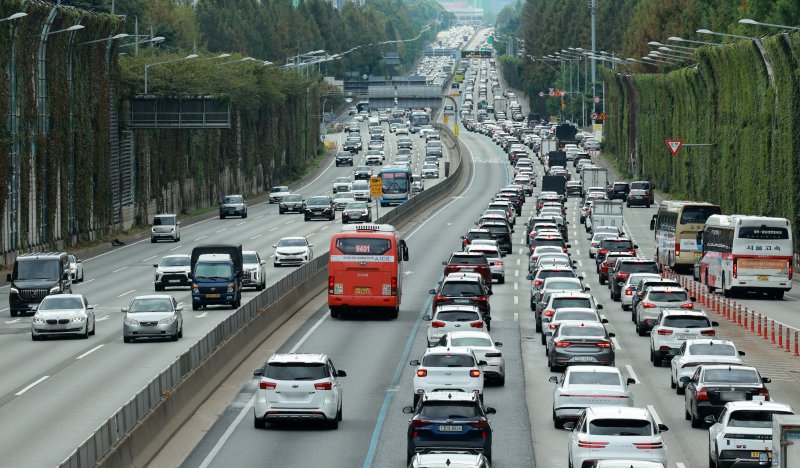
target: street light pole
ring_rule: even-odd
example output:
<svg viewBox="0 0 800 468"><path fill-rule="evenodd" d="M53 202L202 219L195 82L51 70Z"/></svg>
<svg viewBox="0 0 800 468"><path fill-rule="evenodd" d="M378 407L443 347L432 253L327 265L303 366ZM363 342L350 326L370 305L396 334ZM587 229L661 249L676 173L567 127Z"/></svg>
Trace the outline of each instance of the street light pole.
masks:
<svg viewBox="0 0 800 468"><path fill-rule="evenodd" d="M176 59L148 64L145 64L144 69L144 94L148 94L148 76L149 68L158 65L175 62L191 59L198 57L197 53L188 55L188 56Z"/></svg>

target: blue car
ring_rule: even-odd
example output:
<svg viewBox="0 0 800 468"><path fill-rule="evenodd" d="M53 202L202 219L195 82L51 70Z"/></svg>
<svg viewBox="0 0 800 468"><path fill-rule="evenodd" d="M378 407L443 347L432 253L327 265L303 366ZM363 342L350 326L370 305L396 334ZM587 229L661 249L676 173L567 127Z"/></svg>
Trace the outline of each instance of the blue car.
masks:
<svg viewBox="0 0 800 468"><path fill-rule="evenodd" d="M402 409L404 413L413 415L409 425L407 439L407 466L416 454L439 450L464 450L476 453L482 453L491 462L492 430L487 415L497 413L494 408L484 407L477 392L470 393L458 391L434 391L423 395L414 407L408 406Z"/></svg>

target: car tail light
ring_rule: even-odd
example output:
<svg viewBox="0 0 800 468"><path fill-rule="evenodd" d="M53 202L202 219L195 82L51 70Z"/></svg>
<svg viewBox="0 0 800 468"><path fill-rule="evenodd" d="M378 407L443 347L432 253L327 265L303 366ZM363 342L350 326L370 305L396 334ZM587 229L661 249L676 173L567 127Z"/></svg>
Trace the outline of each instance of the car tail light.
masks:
<svg viewBox="0 0 800 468"><path fill-rule="evenodd" d="M632 444L638 449L645 450L650 450L659 449L663 448L663 443L661 442L642 442L636 443L636 442Z"/></svg>
<svg viewBox="0 0 800 468"><path fill-rule="evenodd" d="M764 400L769 400L769 394L768 390L764 387L763 387L759 389L759 395L764 397L766 399Z"/></svg>
<svg viewBox="0 0 800 468"><path fill-rule="evenodd" d="M659 329L657 332L658 335L671 335L673 334L673 330L667 329Z"/></svg>
<svg viewBox="0 0 800 468"><path fill-rule="evenodd" d="M732 274L733 278L737 278L738 274L738 263L736 259L734 259L733 263L733 267Z"/></svg>
<svg viewBox="0 0 800 468"><path fill-rule="evenodd" d="M634 249L630 249L632 250L628 250L628 254L629 253L632 255L636 255L636 250Z"/></svg>
<svg viewBox="0 0 800 468"><path fill-rule="evenodd" d="M554 330L558 328L558 325L556 324L550 324L549 327L549 329Z"/></svg>
<svg viewBox="0 0 800 468"><path fill-rule="evenodd" d="M475 378L480 377L481 375L481 371L478 369L474 369L470 370L470 377Z"/></svg>
<svg viewBox="0 0 800 468"><path fill-rule="evenodd" d="M793 274L793 266L790 261L788 273L788 279L791 280L792 280Z"/></svg>
<svg viewBox="0 0 800 468"><path fill-rule="evenodd" d="M554 314L554 310L546 310L545 312L544 310L544 315L550 317L552 317Z"/></svg>
<svg viewBox="0 0 800 468"><path fill-rule="evenodd" d="M427 375L427 370L425 369L418 369L417 372L417 376L420 377L426 377Z"/></svg>
<svg viewBox="0 0 800 468"><path fill-rule="evenodd" d="M600 255L604 255L608 253L608 250L606 249L599 249L599 252L598 252Z"/></svg>
<svg viewBox="0 0 800 468"><path fill-rule="evenodd" d="M661 351L669 351L671 348L668 346L662 346L658 349Z"/></svg>
<svg viewBox="0 0 800 468"><path fill-rule="evenodd" d="M332 383L330 382L321 382L323 383L318 383L314 384L314 388L317 390L332 390Z"/></svg>
<svg viewBox="0 0 800 468"><path fill-rule="evenodd" d="M706 401L709 399L708 394L705 388L703 387L698 387L696 391L696 399L699 400Z"/></svg>
<svg viewBox="0 0 800 468"><path fill-rule="evenodd" d="M625 293L626 296L632 296L632 289L630 288L626 288Z"/></svg>
<svg viewBox="0 0 800 468"><path fill-rule="evenodd" d="M277 384L278 383L273 382L261 381L259 384L259 389L265 389L272 390L276 388Z"/></svg>
<svg viewBox="0 0 800 468"><path fill-rule="evenodd" d="M489 427L488 422L486 419L482 418L476 421L474 421L468 422L467 425L478 428L487 428Z"/></svg>
<svg viewBox="0 0 800 468"><path fill-rule="evenodd" d="M681 305L680 308L685 309L693 309L693 303L689 302L691 303L686 303Z"/></svg>
<svg viewBox="0 0 800 468"><path fill-rule="evenodd" d="M428 425L428 422L422 420L417 417L414 417L411 421L412 426L415 427L423 427ZM415 430L413 433L413 437L417 437L419 435L418 434Z"/></svg>
<svg viewBox="0 0 800 468"><path fill-rule="evenodd" d="M543 281L539 279L538 279L534 281L534 286L541 286L543 283Z"/></svg>
<svg viewBox="0 0 800 468"><path fill-rule="evenodd" d="M496 266L501 267L505 264L501 261L497 260L495 261L493 261L493 265Z"/></svg>
<svg viewBox="0 0 800 468"><path fill-rule="evenodd" d="M601 341L596 343L596 346L600 348L609 348L609 350L612 346L612 343L607 341Z"/></svg>
<svg viewBox="0 0 800 468"><path fill-rule="evenodd" d="M434 328L441 328L445 326L445 322L441 321L432 321L431 326Z"/></svg>
<svg viewBox="0 0 800 468"><path fill-rule="evenodd" d="M716 331L712 329L710 330L701 330L701 335L708 336L714 336L716 335Z"/></svg>
<svg viewBox="0 0 800 468"><path fill-rule="evenodd" d="M593 441L583 440L579 439L578 444L579 448L597 449L601 449L606 447L610 442Z"/></svg>
<svg viewBox="0 0 800 468"><path fill-rule="evenodd" d="M476 297L472 297L472 300L480 302L487 302L488 300L489 299L485 296L480 296Z"/></svg>
<svg viewBox="0 0 800 468"><path fill-rule="evenodd" d="M643 302L642 305L642 307L647 308L655 308L656 306L657 305L649 302Z"/></svg>
<svg viewBox="0 0 800 468"><path fill-rule="evenodd" d="M625 279L629 276L628 273L622 272L618 272L616 276L617 279Z"/></svg>
<svg viewBox="0 0 800 468"><path fill-rule="evenodd" d="M438 302L443 302L449 300L448 298L438 295L435 297L435 301Z"/></svg>
<svg viewBox="0 0 800 468"><path fill-rule="evenodd" d="M562 246L562 249L563 253L567 253L567 249L565 245L563 248Z"/></svg>
<svg viewBox="0 0 800 468"><path fill-rule="evenodd" d="M493 352L489 353L485 353L485 357L489 357L496 358L502 357L502 353L500 352Z"/></svg>
<svg viewBox="0 0 800 468"><path fill-rule="evenodd" d="M569 347L573 344L571 342L565 341L559 341L554 343L554 346L558 348L564 348Z"/></svg>
<svg viewBox="0 0 800 468"><path fill-rule="evenodd" d="M473 328L483 328L484 326L484 322L482 321L473 321L475 322L471 322L470 325Z"/></svg>

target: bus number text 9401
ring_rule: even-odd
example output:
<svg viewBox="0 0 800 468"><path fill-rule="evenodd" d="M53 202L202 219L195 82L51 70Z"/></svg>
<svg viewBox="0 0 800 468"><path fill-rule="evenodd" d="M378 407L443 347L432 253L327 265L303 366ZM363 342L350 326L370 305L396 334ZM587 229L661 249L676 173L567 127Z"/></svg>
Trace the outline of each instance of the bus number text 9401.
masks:
<svg viewBox="0 0 800 468"><path fill-rule="evenodd" d="M370 252L370 245L368 244L358 244L354 246L355 248L355 252L358 253L369 254Z"/></svg>

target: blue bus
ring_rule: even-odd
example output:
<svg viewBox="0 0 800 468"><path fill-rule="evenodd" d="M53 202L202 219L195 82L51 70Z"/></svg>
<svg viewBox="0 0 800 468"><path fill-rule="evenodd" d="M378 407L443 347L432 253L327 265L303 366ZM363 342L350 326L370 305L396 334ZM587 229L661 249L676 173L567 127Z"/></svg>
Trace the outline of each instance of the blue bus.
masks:
<svg viewBox="0 0 800 468"><path fill-rule="evenodd" d="M430 124L430 115L426 111L422 110L413 110L411 114L410 121L410 133L417 133L422 126Z"/></svg>
<svg viewBox="0 0 800 468"><path fill-rule="evenodd" d="M382 168L380 175L382 182L382 196L380 202L381 206L396 205L400 204L408 200L411 194L411 171L409 167L404 165L387 165Z"/></svg>

